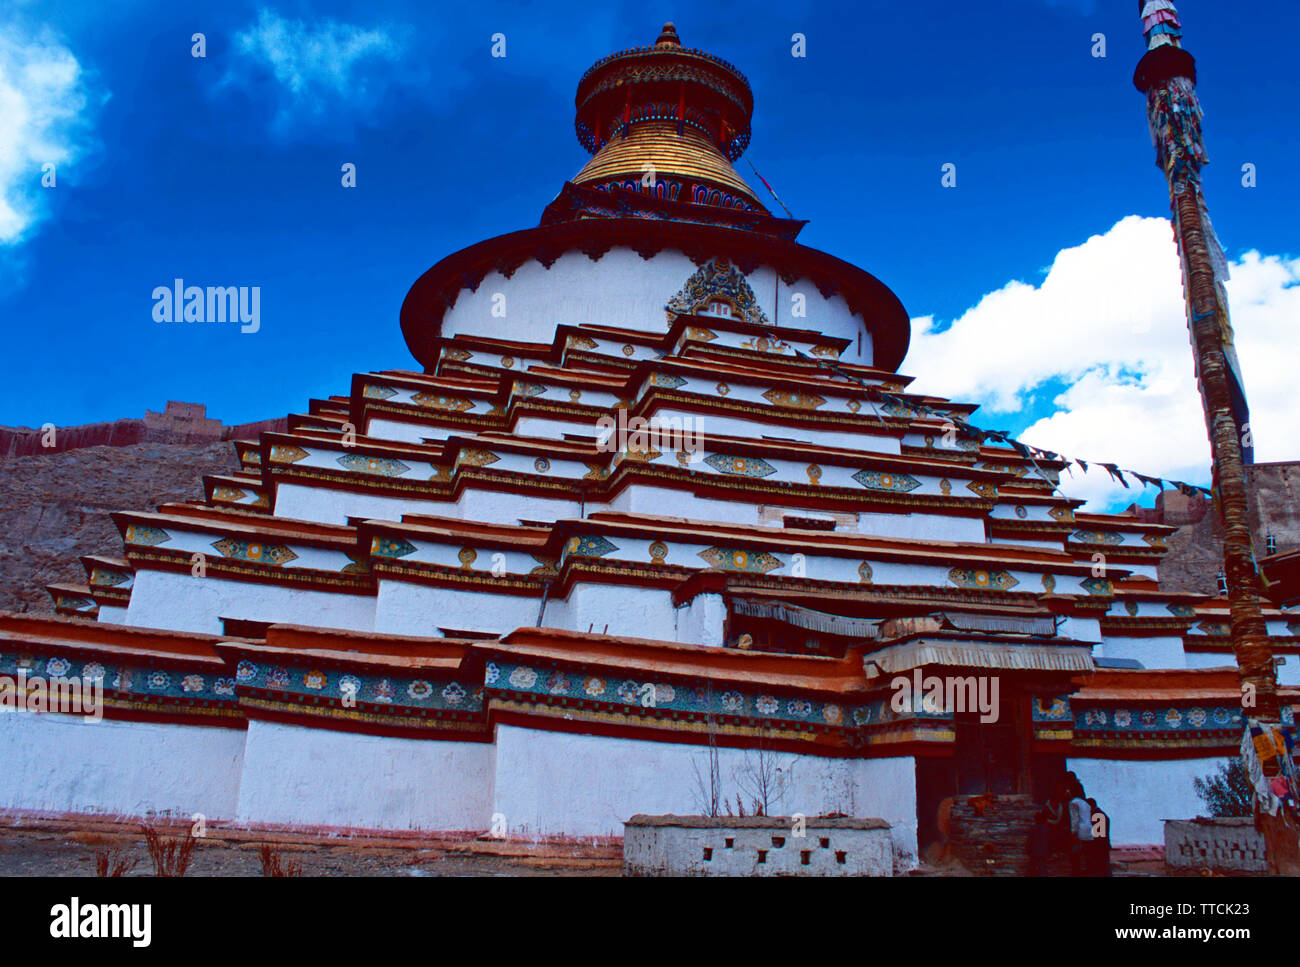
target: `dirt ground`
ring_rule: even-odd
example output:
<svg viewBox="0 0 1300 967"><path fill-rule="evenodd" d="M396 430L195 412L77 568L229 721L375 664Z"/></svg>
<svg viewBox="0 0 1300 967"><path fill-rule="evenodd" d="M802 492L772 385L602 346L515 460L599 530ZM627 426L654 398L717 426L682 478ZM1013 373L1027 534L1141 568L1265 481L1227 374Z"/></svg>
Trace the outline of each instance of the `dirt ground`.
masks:
<svg viewBox="0 0 1300 967"><path fill-rule="evenodd" d="M186 875L197 877L263 876L260 846L270 844L282 866L296 869L304 877L375 876L527 877L532 876L616 877L622 874L621 846L616 844L552 843L539 844L463 837L434 839L397 836L309 836L301 833L209 826L197 840ZM96 853L106 855L111 863L125 863L127 877L156 875L141 824L97 817L41 818L0 814L0 877L29 876L96 876ZM1164 866L1162 850L1150 849L1116 849L1112 854L1112 877L1211 876L1210 870L1173 870ZM971 873L952 861L933 864L924 861L910 876L935 877L969 877ZM178 842L191 827L158 823L154 827L166 838Z"/></svg>
<svg viewBox="0 0 1300 967"><path fill-rule="evenodd" d="M296 865L304 876L621 876L621 847L578 844L535 844L481 840L441 841L369 838L310 838L246 830L209 827L197 840L186 875L198 877L263 876L259 847L269 842L277 852L282 866ZM107 853L112 861L124 860L128 867L127 876L152 876L156 874L140 825L58 820L0 819L0 876L95 876L95 853ZM181 838L189 827L159 828L166 838Z"/></svg>

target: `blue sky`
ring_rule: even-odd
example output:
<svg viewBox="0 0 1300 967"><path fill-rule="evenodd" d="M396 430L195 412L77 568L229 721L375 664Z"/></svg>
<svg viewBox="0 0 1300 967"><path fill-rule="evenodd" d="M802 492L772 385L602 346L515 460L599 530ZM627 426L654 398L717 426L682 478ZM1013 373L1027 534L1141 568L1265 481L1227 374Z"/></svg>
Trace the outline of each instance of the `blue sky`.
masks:
<svg viewBox="0 0 1300 967"><path fill-rule="evenodd" d="M1044 364L1012 387L998 382L1007 340L1035 340L1034 329L1006 330L970 312L991 294L1041 286L1063 251L1102 255L1125 217L1164 218L1169 208L1147 132L1143 101L1129 80L1144 46L1133 2L1009 0L933 4L756 2L683 5L371 2L9 3L0 15L0 135L18 146L0 150L0 196L13 217L0 220L0 310L7 323L6 379L0 385L0 425L66 425L140 414L172 398L208 403L210 414L230 423L304 411L307 398L345 391L353 371L414 365L399 332L398 311L410 283L443 255L490 236L536 224L543 207L586 159L572 131L576 79L596 59L622 47L652 43L663 20L674 19L683 40L735 63L750 79L757 100L750 158L807 226L800 240L863 266L889 284L925 330L903 369L926 377L925 389L996 403L985 422L1055 450L1108 444L1105 432L1042 437L1071 405L1061 397L1098 372L1110 388L1153 380L1153 366L1126 360L1124 307L1109 307L1119 322L1097 330L1109 353L1082 366ZM1300 34L1300 4L1182 1L1186 46L1197 56L1211 162L1204 181L1215 224L1231 259L1259 252L1265 303L1274 318L1289 306L1296 277L1296 78L1285 37ZM155 325L151 291L179 276L196 285L260 285L262 329L243 336L233 327ZM936 341L960 318L983 353L954 362ZM43 158L56 160L56 187L41 188ZM357 189L340 187L340 164L357 165ZM957 188L942 188L940 166L957 164ZM807 58L791 57L793 32L807 35ZM507 57L490 57L492 34L506 34ZM1241 164L1256 165L1257 188L1241 186ZM194 32L206 34L206 58L190 56ZM1105 34L1107 57L1092 57L1093 34ZM1127 436L1117 451L1151 452ZM1166 348L1186 347L1185 332L1172 332ZM1290 458L1280 443L1260 459ZM1109 257L1130 260L1115 241Z"/></svg>

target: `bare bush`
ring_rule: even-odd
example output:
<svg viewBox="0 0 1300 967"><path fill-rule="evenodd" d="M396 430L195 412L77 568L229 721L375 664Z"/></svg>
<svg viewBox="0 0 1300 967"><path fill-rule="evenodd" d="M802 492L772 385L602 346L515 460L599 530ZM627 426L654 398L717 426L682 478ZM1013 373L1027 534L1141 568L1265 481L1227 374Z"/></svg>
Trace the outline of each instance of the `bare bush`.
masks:
<svg viewBox="0 0 1300 967"><path fill-rule="evenodd" d="M138 857L131 859L123 849L104 847L94 850L95 875L99 877L120 877L134 870L139 861Z"/></svg>
<svg viewBox="0 0 1300 967"><path fill-rule="evenodd" d="M192 830L188 828L183 838L164 838L156 827L142 826L146 841L147 848L157 876L162 877L183 877L189 867L197 841Z"/></svg>
<svg viewBox="0 0 1300 967"><path fill-rule="evenodd" d="M282 862L283 858L282 852L269 844L261 844L258 853L262 868L262 875L266 877L297 877L302 875L301 863L286 860Z"/></svg>

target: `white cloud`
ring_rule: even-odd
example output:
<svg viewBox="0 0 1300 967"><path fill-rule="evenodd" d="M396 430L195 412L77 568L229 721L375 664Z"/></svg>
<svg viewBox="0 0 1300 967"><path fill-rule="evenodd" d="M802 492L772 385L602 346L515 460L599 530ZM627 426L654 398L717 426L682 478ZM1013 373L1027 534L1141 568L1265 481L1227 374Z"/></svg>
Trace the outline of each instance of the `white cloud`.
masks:
<svg viewBox="0 0 1300 967"><path fill-rule="evenodd" d="M13 245L25 239L47 212L45 192L56 190L68 167L91 151L89 120L91 101L86 75L76 57L47 29L30 33L15 24L0 25L0 245ZM43 165L54 164L55 188L41 187Z"/></svg>
<svg viewBox="0 0 1300 967"><path fill-rule="evenodd" d="M1154 476L1208 483L1209 453L1186 324L1177 252L1167 220L1130 216L1081 245L1058 253L1040 286L1014 281L987 295L940 333L932 316L913 319L914 335L905 369L918 375L913 390L982 403L976 424L998 429L997 415L1049 403L1052 411L1019 435L1023 442L1070 456L1110 462ZM1293 420L1295 372L1300 371L1300 342L1294 332L1300 310L1300 260L1248 253L1230 266L1229 301L1251 412L1257 461L1300 459L1289 425ZM1096 509L1137 498L1138 490L1126 491L1099 468L1084 476L1076 469L1074 478L1064 477L1064 490ZM1042 401L1042 393L1056 389L1051 401Z"/></svg>
<svg viewBox="0 0 1300 967"><path fill-rule="evenodd" d="M273 79L276 104L272 130L284 136L292 128L318 124L324 121L361 117L371 112L391 86L405 80L399 68L406 44L403 32L391 26L366 28L329 19L309 24L299 20L289 20L263 7L255 24L234 36L236 60L220 84L261 91L260 81L268 75Z"/></svg>

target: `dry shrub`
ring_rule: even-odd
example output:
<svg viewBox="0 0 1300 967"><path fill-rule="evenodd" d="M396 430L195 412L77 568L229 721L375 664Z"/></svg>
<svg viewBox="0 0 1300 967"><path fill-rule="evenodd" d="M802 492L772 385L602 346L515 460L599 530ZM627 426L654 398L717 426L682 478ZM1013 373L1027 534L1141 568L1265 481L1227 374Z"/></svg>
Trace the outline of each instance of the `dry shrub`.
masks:
<svg viewBox="0 0 1300 967"><path fill-rule="evenodd" d="M95 870L95 875L99 877L120 877L132 871L138 863L140 859L129 857L123 849L105 847L95 850L94 854Z"/></svg>
<svg viewBox="0 0 1300 967"><path fill-rule="evenodd" d="M183 877L189 866L197 841L193 834L192 828L187 830L184 838L164 838L156 827L142 826L146 841L147 848L157 876L162 877Z"/></svg>
<svg viewBox="0 0 1300 967"><path fill-rule="evenodd" d="M268 844L262 844L259 848L259 858L261 863L263 876L270 877L297 877L302 875L302 864L285 860L282 864L283 857L281 851Z"/></svg>

